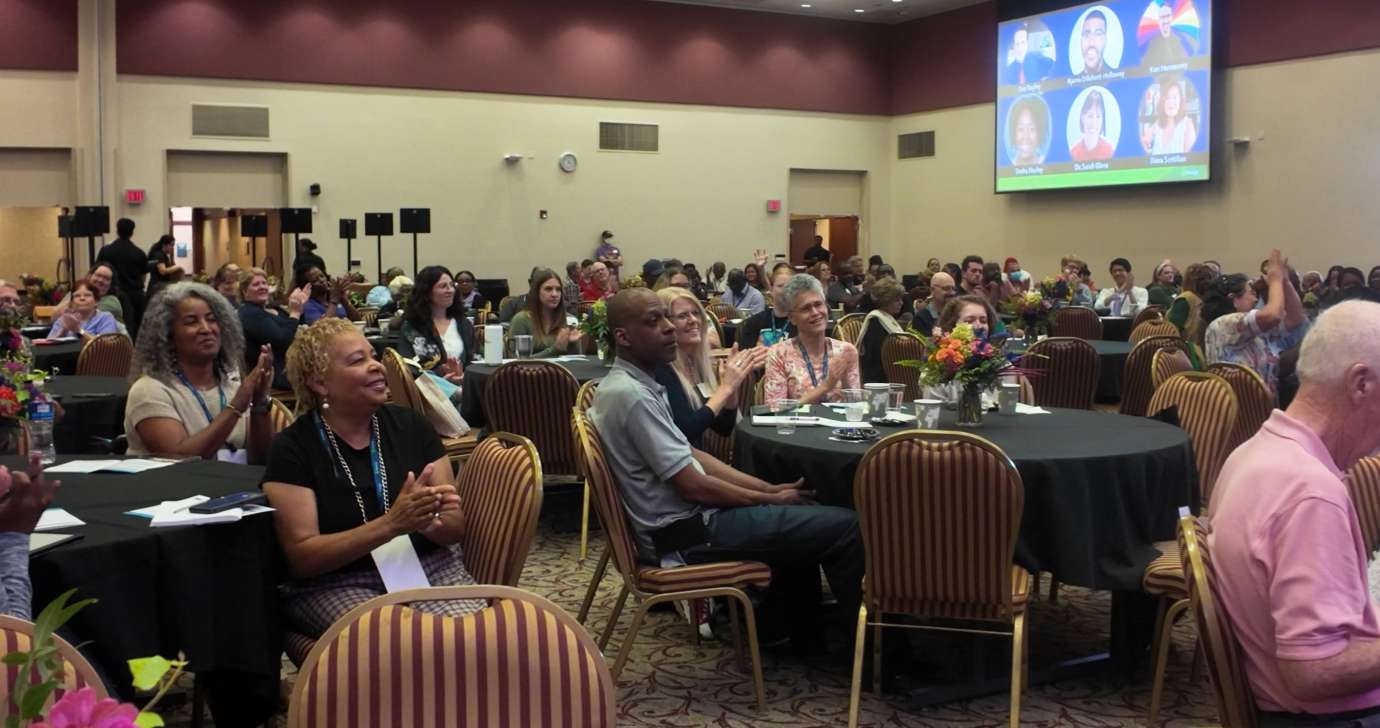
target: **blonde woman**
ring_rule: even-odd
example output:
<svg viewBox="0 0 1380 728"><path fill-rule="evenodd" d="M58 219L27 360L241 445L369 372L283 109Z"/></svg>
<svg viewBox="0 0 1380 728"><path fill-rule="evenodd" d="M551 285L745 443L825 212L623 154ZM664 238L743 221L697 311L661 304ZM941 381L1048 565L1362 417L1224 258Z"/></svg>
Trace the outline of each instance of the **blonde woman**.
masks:
<svg viewBox="0 0 1380 728"><path fill-rule="evenodd" d="M389 404L383 365L376 360L373 347L346 318L328 317L299 330L288 352L287 372L302 411L296 421L274 438L261 486L274 510L275 526L293 579L281 588L290 627L305 636L318 637L338 618L365 601L388 591L373 557L386 545L395 557L418 563L432 587L474 583L464 566L458 543L466 531L466 517L453 485L454 475L438 436L428 420L409 409ZM427 612L457 617L486 607L484 600L420 602L411 606Z"/></svg>
<svg viewBox="0 0 1380 728"><path fill-rule="evenodd" d="M747 352L732 351L720 370L716 371L709 355L711 343L706 333L709 326L708 315L692 292L687 289L673 286L664 288L657 292L675 329L677 355L672 364L659 367L654 378L666 388L674 421L692 445L700 448L704 432L712 427L716 431L727 436L736 424L737 391L744 377L766 360L766 349L758 346Z"/></svg>

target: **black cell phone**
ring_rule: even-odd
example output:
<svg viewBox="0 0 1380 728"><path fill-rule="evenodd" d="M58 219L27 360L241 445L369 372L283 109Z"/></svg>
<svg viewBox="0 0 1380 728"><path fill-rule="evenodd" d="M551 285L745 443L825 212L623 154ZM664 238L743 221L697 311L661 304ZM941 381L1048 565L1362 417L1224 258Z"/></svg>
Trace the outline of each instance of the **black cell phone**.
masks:
<svg viewBox="0 0 1380 728"><path fill-rule="evenodd" d="M198 505L193 506L188 509L191 513L204 514L218 513L229 509L266 502L266 496L260 491L243 491L214 498Z"/></svg>

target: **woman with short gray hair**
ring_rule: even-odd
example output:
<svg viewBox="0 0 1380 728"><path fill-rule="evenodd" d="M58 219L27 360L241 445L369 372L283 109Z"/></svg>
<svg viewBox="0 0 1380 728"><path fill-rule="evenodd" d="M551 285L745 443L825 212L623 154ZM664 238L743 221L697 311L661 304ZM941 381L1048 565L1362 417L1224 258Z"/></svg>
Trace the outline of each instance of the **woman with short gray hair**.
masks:
<svg viewBox="0 0 1380 728"><path fill-rule="evenodd" d="M133 383L129 391L124 424L131 455L165 454L261 464L265 461L271 434L268 393L273 374L272 354L267 344L261 348L255 367L242 378L244 338L236 312L222 295L202 283L184 282L166 286L149 304L141 324L132 364Z"/></svg>
<svg viewBox="0 0 1380 728"><path fill-rule="evenodd" d="M764 377L765 400L770 405L786 398L806 404L841 400L841 389L860 387L859 359L857 351L851 344L829 338L826 334L830 311L819 279L809 275L799 274L792 277L784 286L781 294L785 301L791 323L797 332L796 336L773 345L769 350Z"/></svg>

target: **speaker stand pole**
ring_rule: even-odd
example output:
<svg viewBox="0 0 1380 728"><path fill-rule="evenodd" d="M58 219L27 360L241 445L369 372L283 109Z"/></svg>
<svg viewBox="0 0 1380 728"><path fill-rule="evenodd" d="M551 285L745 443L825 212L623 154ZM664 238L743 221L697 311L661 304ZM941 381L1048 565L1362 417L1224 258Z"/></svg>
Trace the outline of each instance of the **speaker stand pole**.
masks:
<svg viewBox="0 0 1380 728"><path fill-rule="evenodd" d="M76 266L75 261L75 238L69 237L65 239L65 245L68 271L69 275L69 286L75 285L75 270Z"/></svg>
<svg viewBox="0 0 1380 728"><path fill-rule="evenodd" d="M89 267L94 267L96 260L96 249L95 236L88 236L88 247Z"/></svg>
<svg viewBox="0 0 1380 728"><path fill-rule="evenodd" d="M346 273L349 274L352 268L353 263L352 256L352 238L345 237L347 258L345 268Z"/></svg>
<svg viewBox="0 0 1380 728"><path fill-rule="evenodd" d="M376 236L377 246L377 258L376 258L378 278L375 280L382 281L382 252L381 241L382 235Z"/></svg>
<svg viewBox="0 0 1380 728"><path fill-rule="evenodd" d="M253 267L258 267L259 263L257 253L257 236L250 236L251 246L251 260L253 264Z"/></svg>
<svg viewBox="0 0 1380 728"><path fill-rule="evenodd" d="M418 235L415 231L412 235L413 239L413 244L414 282L418 274Z"/></svg>

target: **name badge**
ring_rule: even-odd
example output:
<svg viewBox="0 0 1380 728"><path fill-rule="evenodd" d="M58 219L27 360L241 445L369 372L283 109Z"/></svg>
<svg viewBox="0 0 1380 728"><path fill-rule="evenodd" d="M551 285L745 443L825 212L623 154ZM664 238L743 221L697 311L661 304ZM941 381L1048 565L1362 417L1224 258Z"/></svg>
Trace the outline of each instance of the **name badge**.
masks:
<svg viewBox="0 0 1380 728"><path fill-rule="evenodd" d="M239 448L232 451L227 448L223 448L217 451L216 459L219 461L245 465L249 464L247 461L248 451L246 448Z"/></svg>
<svg viewBox="0 0 1380 728"><path fill-rule="evenodd" d="M431 586L409 535L400 535L373 550L371 556L381 576L388 593Z"/></svg>

